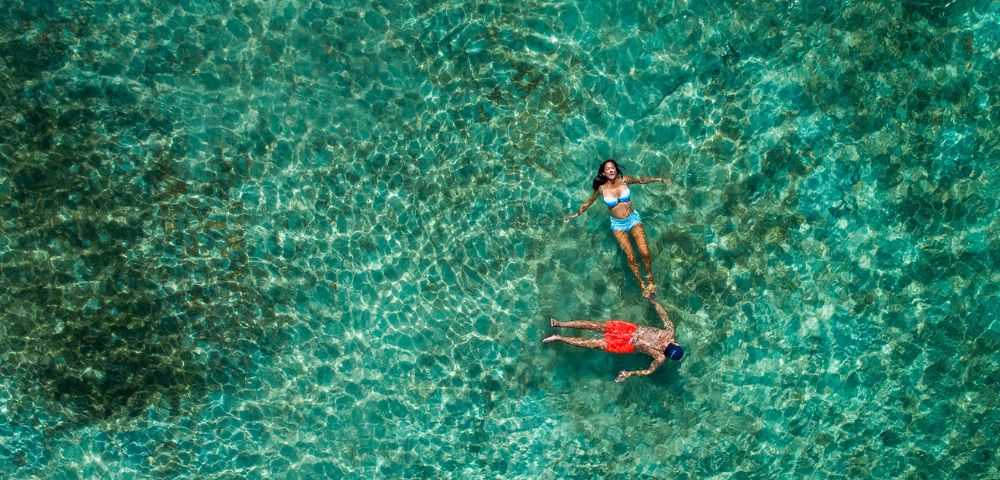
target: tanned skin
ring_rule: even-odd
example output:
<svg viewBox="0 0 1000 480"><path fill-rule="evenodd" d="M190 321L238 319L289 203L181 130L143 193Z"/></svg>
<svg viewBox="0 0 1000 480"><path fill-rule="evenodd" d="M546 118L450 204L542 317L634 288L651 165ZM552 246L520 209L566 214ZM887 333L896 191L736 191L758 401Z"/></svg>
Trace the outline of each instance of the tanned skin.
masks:
<svg viewBox="0 0 1000 480"><path fill-rule="evenodd" d="M632 376L651 374L665 362L666 358L664 351L669 344L676 343L674 326L662 305L649 296L647 297L654 307L663 322L663 328L648 327L638 325L632 337L632 342L636 351L652 357L653 361L649 368L644 370L626 371L620 372L615 381L620 383ZM603 338L566 337L559 335L552 335L542 340L544 344L558 341L584 348L604 349L606 345ZM600 332L604 332L606 322L592 321L588 320L560 321L551 318L550 322L553 327L573 328Z"/></svg>
<svg viewBox="0 0 1000 480"><path fill-rule="evenodd" d="M655 295L656 289L651 270L651 260L643 225L640 221L629 231L612 231L627 260L629 267L639 284L644 295ZM607 160L601 168L608 180L589 197L576 212L565 217L566 221L575 218L589 208L600 195L617 197L624 192L628 184L645 184L659 182L667 184L673 183L669 179L654 177L633 177L620 175L613 162ZM623 202L610 209L610 216L619 219L627 218L634 210L630 202ZM647 273L646 283L642 279L629 236L630 233L634 239Z"/></svg>

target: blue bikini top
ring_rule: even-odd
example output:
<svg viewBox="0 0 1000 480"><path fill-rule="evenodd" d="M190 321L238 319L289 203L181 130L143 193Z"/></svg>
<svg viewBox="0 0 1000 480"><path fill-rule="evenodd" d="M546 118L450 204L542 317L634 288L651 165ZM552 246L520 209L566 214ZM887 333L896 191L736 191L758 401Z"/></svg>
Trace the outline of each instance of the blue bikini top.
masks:
<svg viewBox="0 0 1000 480"><path fill-rule="evenodd" d="M624 191L616 198L612 196L603 196L603 200L606 205L610 208L616 207L619 203L629 203L631 199L631 194L630 190L626 184ZM603 193L603 185L602 187L602 195Z"/></svg>

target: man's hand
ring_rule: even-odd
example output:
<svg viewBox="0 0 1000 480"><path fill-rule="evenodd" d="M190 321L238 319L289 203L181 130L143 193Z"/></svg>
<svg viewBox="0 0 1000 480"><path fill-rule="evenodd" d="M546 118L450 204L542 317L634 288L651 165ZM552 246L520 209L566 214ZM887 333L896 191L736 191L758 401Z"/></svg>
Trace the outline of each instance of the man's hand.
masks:
<svg viewBox="0 0 1000 480"><path fill-rule="evenodd" d="M658 178L657 180L665 184L672 184L672 181L668 179L664 178Z"/></svg>
<svg viewBox="0 0 1000 480"><path fill-rule="evenodd" d="M577 217L580 214L576 213L572 213L574 214L567 215L565 218L566 221L570 220Z"/></svg>
<svg viewBox="0 0 1000 480"><path fill-rule="evenodd" d="M617 377L614 381L618 383L622 382L634 374L633 372L629 371L622 371Z"/></svg>

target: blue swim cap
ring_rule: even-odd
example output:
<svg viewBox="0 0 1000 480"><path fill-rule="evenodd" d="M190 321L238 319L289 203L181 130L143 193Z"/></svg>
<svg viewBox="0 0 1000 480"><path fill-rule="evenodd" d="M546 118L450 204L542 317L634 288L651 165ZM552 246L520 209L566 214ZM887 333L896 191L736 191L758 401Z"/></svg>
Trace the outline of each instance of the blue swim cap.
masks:
<svg viewBox="0 0 1000 480"><path fill-rule="evenodd" d="M684 355L684 350L679 344L671 343L666 347L664 351L666 356L672 360L678 361L682 359Z"/></svg>

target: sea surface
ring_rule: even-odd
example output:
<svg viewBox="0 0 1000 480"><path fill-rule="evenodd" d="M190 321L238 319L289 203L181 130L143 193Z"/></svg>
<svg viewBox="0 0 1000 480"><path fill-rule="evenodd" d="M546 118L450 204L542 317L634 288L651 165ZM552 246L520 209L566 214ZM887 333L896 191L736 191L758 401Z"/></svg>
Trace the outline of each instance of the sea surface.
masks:
<svg viewBox="0 0 1000 480"><path fill-rule="evenodd" d="M0 477L21 479L242 478L632 478L679 479L813 478L999 478L1000 465L1000 3L985 0L819 1L450 1L193 0L65 1L0 0ZM553 332L548 319L622 319L655 326L659 321L628 270L600 202L575 221L562 220L590 196L590 182L603 158L616 158L629 176L666 176L674 183L633 186L633 203L644 219L657 285L688 355L649 376L614 383L618 371L646 367L649 359L539 342Z"/></svg>

